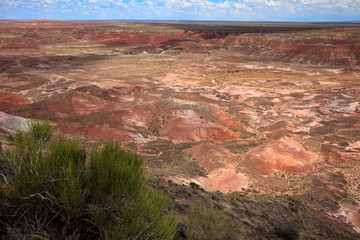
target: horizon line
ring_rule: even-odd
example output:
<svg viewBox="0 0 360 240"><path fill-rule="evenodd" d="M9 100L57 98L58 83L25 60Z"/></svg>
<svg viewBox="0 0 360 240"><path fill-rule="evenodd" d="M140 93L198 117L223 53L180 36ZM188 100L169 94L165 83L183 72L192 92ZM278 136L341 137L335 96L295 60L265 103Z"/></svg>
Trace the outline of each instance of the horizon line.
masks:
<svg viewBox="0 0 360 240"><path fill-rule="evenodd" d="M90 21L97 22L119 22L123 21L128 22L248 22L271 23L351 23L360 24L360 20L352 21L341 20L323 21L318 21L320 20L314 21L280 21L272 20L274 21L256 20L252 21L238 20L185 20L187 19L179 20L169 19L165 20L155 19L0 19L0 21L56 21L63 22L67 21L84 22Z"/></svg>

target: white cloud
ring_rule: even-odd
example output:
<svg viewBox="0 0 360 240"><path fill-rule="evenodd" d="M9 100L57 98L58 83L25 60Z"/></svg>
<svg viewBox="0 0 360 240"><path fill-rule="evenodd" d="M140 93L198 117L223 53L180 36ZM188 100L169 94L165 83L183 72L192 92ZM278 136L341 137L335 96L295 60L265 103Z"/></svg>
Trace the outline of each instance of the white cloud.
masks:
<svg viewBox="0 0 360 240"><path fill-rule="evenodd" d="M192 3L185 1L184 2L183 0L182 5L184 8L191 7L192 5Z"/></svg>
<svg viewBox="0 0 360 240"><path fill-rule="evenodd" d="M238 2L234 2L233 4L235 8L245 8L246 6L246 4Z"/></svg>
<svg viewBox="0 0 360 240"><path fill-rule="evenodd" d="M274 6L278 5L277 2L276 2L272 0L268 1L267 0L267 5L270 6Z"/></svg>
<svg viewBox="0 0 360 240"><path fill-rule="evenodd" d="M80 17L86 12L91 14L92 10L95 18L97 13L102 18L106 18L106 16L116 16L122 14L125 18L140 19L148 18L155 19L170 19L174 18L181 19L205 19L219 20L223 19L234 20L282 20L302 16L316 19L321 11L325 14L331 14L341 16L357 16L359 21L360 15L360 0L225 0L221 2L213 2L216 0L131 0L128 2L121 0L85 0L81 1L73 0L0 0L0 9L12 9L13 12L19 9L28 9L28 14L31 7L39 13L53 11L54 15L57 14L56 9L59 9L65 13L71 10ZM0 10L0 17L6 18L6 11L4 15Z"/></svg>
<svg viewBox="0 0 360 240"><path fill-rule="evenodd" d="M150 6L153 6L154 4L151 0L147 0L145 1L144 2L144 3Z"/></svg>
<svg viewBox="0 0 360 240"><path fill-rule="evenodd" d="M292 6L290 8L291 13L294 14L295 14L295 8L296 7Z"/></svg>
<svg viewBox="0 0 360 240"><path fill-rule="evenodd" d="M220 8L229 8L230 6L230 5L229 1L225 1L224 3L219 3L216 5Z"/></svg>

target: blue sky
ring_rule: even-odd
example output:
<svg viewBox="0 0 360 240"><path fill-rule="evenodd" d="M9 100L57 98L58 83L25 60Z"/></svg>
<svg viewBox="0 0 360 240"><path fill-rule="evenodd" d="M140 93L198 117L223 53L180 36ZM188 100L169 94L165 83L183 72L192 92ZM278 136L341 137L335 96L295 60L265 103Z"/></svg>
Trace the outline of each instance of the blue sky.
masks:
<svg viewBox="0 0 360 240"><path fill-rule="evenodd" d="M244 21L360 21L360 0L0 0L0 19L25 19L29 20L38 19L71 20L112 20L116 19L131 20L217 20Z"/></svg>

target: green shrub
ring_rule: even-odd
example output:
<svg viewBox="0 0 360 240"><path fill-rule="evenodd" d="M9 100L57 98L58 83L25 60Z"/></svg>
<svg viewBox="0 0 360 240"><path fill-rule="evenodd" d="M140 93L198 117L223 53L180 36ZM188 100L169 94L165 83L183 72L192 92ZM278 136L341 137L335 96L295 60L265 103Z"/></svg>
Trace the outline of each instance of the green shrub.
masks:
<svg viewBox="0 0 360 240"><path fill-rule="evenodd" d="M200 188L200 185L194 182L190 182L189 184L192 188L196 188L196 189Z"/></svg>
<svg viewBox="0 0 360 240"><path fill-rule="evenodd" d="M94 147L90 155L87 155L83 147L76 141L61 137L50 141L53 129L48 122L36 122L32 121L28 131L17 131L13 138L13 149L0 152L0 169L2 178L0 180L0 201L1 205L0 232L14 239L34 237L40 234L51 239L64 239L68 238L85 239L173 239L176 231L177 220L170 208L168 198L152 189L147 185L143 175L144 169L142 160L132 153L120 150L118 143L109 142L101 149Z"/></svg>
<svg viewBox="0 0 360 240"><path fill-rule="evenodd" d="M225 212L220 210L216 210L212 207L206 206L198 202L191 207L186 211L187 221L187 230L189 239L198 240L208 240L237 239L241 236L242 227L239 222L235 221L225 214Z"/></svg>
<svg viewBox="0 0 360 240"><path fill-rule="evenodd" d="M86 153L84 149L82 149L78 142L61 137L57 139L50 145L49 150L45 158L41 163L40 174L49 180L43 183L44 190L51 192L56 196L58 196L58 203L68 211L73 212L77 212L84 203L88 194L87 187L85 180L86 170L85 165Z"/></svg>
<svg viewBox="0 0 360 240"><path fill-rule="evenodd" d="M142 192L137 200L133 201L126 207L122 224L117 225L112 239L129 239L133 236L137 236L138 239L173 239L176 232L173 230L177 228L178 223L177 219L172 216L166 208L165 210L163 206L169 202L168 198L156 191L152 190L142 191Z"/></svg>
<svg viewBox="0 0 360 240"><path fill-rule="evenodd" d="M39 173L40 166L43 156L42 151L42 147L32 135L31 129L25 132L19 130L15 135L13 141L15 148L11 151L5 151L2 155L2 167L7 177L8 190L9 190L7 194L10 196L10 200L17 202L30 195L37 192L37 189L41 182L41 177Z"/></svg>
<svg viewBox="0 0 360 240"><path fill-rule="evenodd" d="M132 153L124 151L119 151L119 144L114 142L110 142L101 149L93 149L90 160L90 179L93 187L92 191L96 191L99 196L103 201L107 197L111 197L115 195L127 194L132 196L136 196L142 190L144 182L143 179L143 163L141 159Z"/></svg>
<svg viewBox="0 0 360 240"><path fill-rule="evenodd" d="M90 159L90 165L89 182L91 182L91 191L98 196L101 202L112 202L119 207L114 211L118 211L121 216L121 221L109 213L108 209L95 208L92 212L96 224L103 227L103 237L111 239L132 239L135 235L137 239L173 239L176 232L177 220L172 212L168 211L167 204L170 200L166 197L158 192L149 188L145 183L143 176L144 169L142 159L131 153L126 151L119 151L119 143L109 142L101 150L93 149ZM108 222L113 222L113 227L108 226Z"/></svg>
<svg viewBox="0 0 360 240"><path fill-rule="evenodd" d="M44 142L48 141L53 134L54 130L54 127L48 122L50 121L41 121L31 120L29 122L28 121L29 131L34 139L41 142Z"/></svg>
<svg viewBox="0 0 360 240"><path fill-rule="evenodd" d="M287 240L295 240L299 238L299 233L295 230L293 228L289 227L281 228L283 227L279 227L275 229L275 232L276 236L282 239Z"/></svg>

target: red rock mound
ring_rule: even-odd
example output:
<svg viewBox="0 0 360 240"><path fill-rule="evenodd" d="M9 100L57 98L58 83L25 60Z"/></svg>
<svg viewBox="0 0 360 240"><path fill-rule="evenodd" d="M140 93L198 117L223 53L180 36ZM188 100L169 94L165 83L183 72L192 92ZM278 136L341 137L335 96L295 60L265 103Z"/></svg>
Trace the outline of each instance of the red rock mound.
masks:
<svg viewBox="0 0 360 240"><path fill-rule="evenodd" d="M0 111L6 111L10 109L16 108L23 105L30 104L31 102L31 100L27 98L2 90L0 90Z"/></svg>
<svg viewBox="0 0 360 240"><path fill-rule="evenodd" d="M78 122L81 122L81 126L92 126L99 125L105 127L124 130L125 131L136 131L141 132L150 133L149 129L146 127L146 123L150 121L155 112L154 105L150 104L140 104L142 105L137 105L121 110L110 111L104 112L94 113L89 115L85 118L81 118Z"/></svg>
<svg viewBox="0 0 360 240"><path fill-rule="evenodd" d="M275 60L296 62L300 63L315 64L325 65L344 66L352 66L357 64L356 56L353 51L349 47L340 45L332 45L328 46L323 44L310 44L308 45L295 43L281 44L275 48L262 55L268 59Z"/></svg>
<svg viewBox="0 0 360 240"><path fill-rule="evenodd" d="M223 169L217 172L214 172L208 175L207 178L203 178L199 179L199 181L207 191L219 191L226 194L227 193L234 191L239 191L243 188L246 188L249 183L249 180L247 176L246 176L242 173L237 173L236 170L232 169Z"/></svg>
<svg viewBox="0 0 360 240"><path fill-rule="evenodd" d="M99 125L95 125L93 126L81 126L72 128L64 129L65 131L64 132L68 134L72 134L90 137L104 139L111 139L115 141L123 142L134 141L136 140L132 135L131 133L121 130L112 128L104 127Z"/></svg>
<svg viewBox="0 0 360 240"><path fill-rule="evenodd" d="M285 40L281 38L281 35L275 34L243 34L230 34L225 39L225 41L216 39L217 43L231 49L238 49L241 51L249 51L258 55L263 59L278 61L293 62L318 65L349 66L359 65L359 58L360 50L355 39L353 40L336 40L332 39L320 40L302 40L298 41L294 40Z"/></svg>
<svg viewBox="0 0 360 240"><path fill-rule="evenodd" d="M171 98L159 104L157 113L150 123L148 125L150 130L156 135L173 140L188 141L215 140L234 140L240 138L240 133L235 130L235 128L240 129L241 125L236 125L235 121L233 120L220 110L196 101L184 100L175 98ZM229 128L230 124L234 129Z"/></svg>
<svg viewBox="0 0 360 240"><path fill-rule="evenodd" d="M229 160L233 162L235 155L228 150L222 147L212 143L202 143L200 144L195 146L191 148L186 151L188 155L198 161L200 166L208 170L212 170L220 167L224 167L224 162Z"/></svg>
<svg viewBox="0 0 360 240"><path fill-rule="evenodd" d="M244 128L244 125L236 121L230 117L218 108L214 106L212 106L212 107L210 110L210 114L223 123L231 128L238 130L240 130Z"/></svg>
<svg viewBox="0 0 360 240"><path fill-rule="evenodd" d="M160 123L158 127L159 127L159 136L175 140L189 141L212 140L234 140L239 138L240 134L228 128L213 120L209 117L203 117L201 113L192 109L179 107L169 109L161 114L156 122Z"/></svg>
<svg viewBox="0 0 360 240"><path fill-rule="evenodd" d="M138 104L136 105L128 108L122 111L121 112L121 117L123 122L124 122L126 130L139 131L150 133L150 131L146 125L149 121L150 122L153 117L156 113L157 109L156 104Z"/></svg>
<svg viewBox="0 0 360 240"><path fill-rule="evenodd" d="M358 232L360 232L360 213L358 212L352 211L347 214L347 215L350 221L354 226L354 229Z"/></svg>
<svg viewBox="0 0 360 240"><path fill-rule="evenodd" d="M148 33L140 32L131 31L127 32L100 32L95 37L93 32L87 32L90 38L98 38L95 40L99 43L107 45L136 45L153 44L157 44L173 39L181 39L190 34L186 34L182 31L176 32L152 32ZM84 33L82 33L80 38L84 38Z"/></svg>
<svg viewBox="0 0 360 240"><path fill-rule="evenodd" d="M116 108L116 104L112 102L108 101L84 92L73 91L65 93L58 94L50 98L44 100L39 103L41 109L45 111L56 112L68 114L72 116L79 116L86 115L93 112L106 111L113 110Z"/></svg>
<svg viewBox="0 0 360 240"><path fill-rule="evenodd" d="M300 144L292 140L288 139L282 139L269 142L261 147L250 152L247 156L246 160L246 164L251 168L261 172L265 174L270 174L277 171L283 171L295 173L307 173L313 171L315 168L313 164L314 156L303 148Z"/></svg>
<svg viewBox="0 0 360 240"><path fill-rule="evenodd" d="M229 128L228 125L232 126L239 129L241 125L236 125L236 122L218 109L212 108L203 104L190 101L175 99L160 102L140 104L135 105L122 110L110 110L116 107L107 101L85 93L75 93L73 92L68 94L67 103L65 109L65 103L61 103L60 99L64 101L66 100L57 96L57 99L52 98L51 103L46 101L45 111L49 111L66 113L76 117L73 121L76 124L63 124L67 130L63 130L69 132L86 134L86 128L98 130L100 125L101 129L110 128L116 129L120 131L138 133L141 135L154 135L174 140L190 141L211 140L232 140L240 138L240 134ZM231 154L230 152L224 152L225 149L221 150L217 149L220 153ZM101 137L107 138L108 134L101 134ZM86 115L86 118L81 116Z"/></svg>
<svg viewBox="0 0 360 240"><path fill-rule="evenodd" d="M70 119L65 119L59 122L60 129L69 134L73 134L91 137L96 137L104 139L114 139L121 142L132 141L136 141L147 135L151 134L150 130L146 127L146 123L150 121L156 111L156 104L147 104L138 104L122 110L119 110L91 113L85 116L77 116Z"/></svg>

